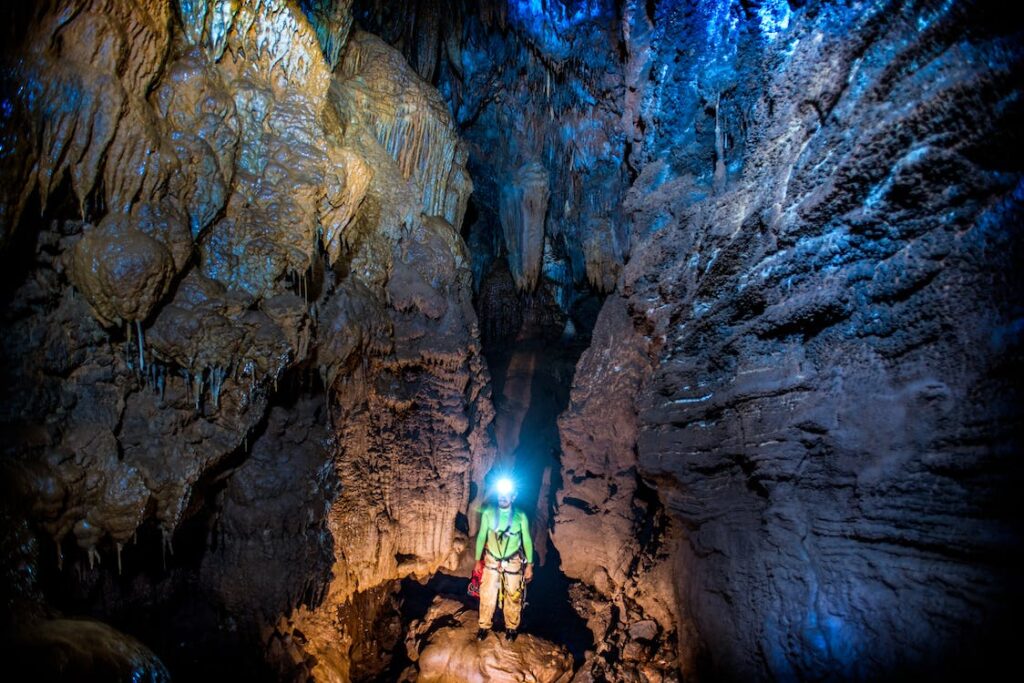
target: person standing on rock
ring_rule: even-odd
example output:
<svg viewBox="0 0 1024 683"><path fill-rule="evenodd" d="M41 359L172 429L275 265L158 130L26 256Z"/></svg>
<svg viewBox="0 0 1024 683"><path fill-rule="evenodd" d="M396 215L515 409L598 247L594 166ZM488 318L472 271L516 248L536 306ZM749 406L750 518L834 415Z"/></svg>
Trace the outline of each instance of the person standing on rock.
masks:
<svg viewBox="0 0 1024 683"><path fill-rule="evenodd" d="M515 642L519 627L526 583L533 579L533 545L526 513L512 505L516 495L515 485L510 478L501 477L496 484L497 506L489 505L483 507L475 554L479 570L482 564L482 578L480 584L480 599L478 640L484 639L491 628L496 607L501 603L506 627L506 639Z"/></svg>

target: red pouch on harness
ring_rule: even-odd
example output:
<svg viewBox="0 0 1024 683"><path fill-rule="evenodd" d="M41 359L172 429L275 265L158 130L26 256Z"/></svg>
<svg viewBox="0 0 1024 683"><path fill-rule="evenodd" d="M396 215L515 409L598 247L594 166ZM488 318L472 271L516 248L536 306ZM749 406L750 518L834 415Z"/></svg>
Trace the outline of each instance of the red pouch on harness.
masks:
<svg viewBox="0 0 1024 683"><path fill-rule="evenodd" d="M480 584L481 584L484 568L484 561L480 559L475 566L473 571L471 580L467 588L467 593L474 598L479 598Z"/></svg>

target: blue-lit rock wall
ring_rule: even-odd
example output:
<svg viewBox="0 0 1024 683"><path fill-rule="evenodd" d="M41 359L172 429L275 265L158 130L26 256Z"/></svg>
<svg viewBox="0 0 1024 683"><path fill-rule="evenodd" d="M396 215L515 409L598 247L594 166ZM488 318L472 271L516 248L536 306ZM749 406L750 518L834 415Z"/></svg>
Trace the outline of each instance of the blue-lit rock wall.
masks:
<svg viewBox="0 0 1024 683"><path fill-rule="evenodd" d="M1004 657L1020 602L1021 526L1013 502L1023 482L1019 448L1021 345L1021 34L996 3L946 2L789 3L671 2L625 3L625 119L631 130L630 164L640 170L624 204L633 246L578 371L571 405L561 419L564 487L554 533L565 566L618 604L655 616L664 634L674 633L684 670L730 679L877 679L926 672L943 679L966 675ZM671 523L644 537L653 511L638 493L623 503L621 491L637 488L635 473L654 491Z"/></svg>
<svg viewBox="0 0 1024 683"><path fill-rule="evenodd" d="M438 83L469 146L477 219L466 227L484 326L513 337L523 315L510 286L560 292L559 303L570 318L581 290L612 291L576 375L571 405L560 419L563 477L553 534L565 573L592 589L580 607L599 644L588 672L652 677L673 648L684 671L738 679L877 678L924 670L954 677L993 651L1019 598L1008 579L1020 566L1020 529L1008 505L1023 477L1016 461L1018 393L1010 378L1020 371L1020 150L1020 35L992 2L566 1L456 3L439 20L423 0L402 4L356 2L356 14ZM546 170L549 196L543 232L501 219L501 196L522 196L521 168Z"/></svg>

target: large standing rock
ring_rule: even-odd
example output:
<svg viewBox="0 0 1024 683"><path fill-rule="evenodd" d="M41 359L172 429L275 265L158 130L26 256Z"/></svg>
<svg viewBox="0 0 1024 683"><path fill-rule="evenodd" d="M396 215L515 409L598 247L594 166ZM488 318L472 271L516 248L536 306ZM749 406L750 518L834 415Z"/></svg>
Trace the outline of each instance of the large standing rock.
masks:
<svg viewBox="0 0 1024 683"><path fill-rule="evenodd" d="M5 645L5 649L13 645L5 660L8 671L16 677L22 676L45 683L69 680L90 681L143 681L147 683L169 683L171 678L164 664L141 642L101 622L85 619L44 619L24 625L16 643Z"/></svg>
<svg viewBox="0 0 1024 683"><path fill-rule="evenodd" d="M438 597L424 618L410 627L409 644L411 648L410 655L418 667L417 683L464 683L488 681L495 683L529 681L537 683L567 683L573 676L573 659L565 648L527 633L522 634L511 644L501 634L489 633L483 641L477 641L477 612L465 609L459 602Z"/></svg>

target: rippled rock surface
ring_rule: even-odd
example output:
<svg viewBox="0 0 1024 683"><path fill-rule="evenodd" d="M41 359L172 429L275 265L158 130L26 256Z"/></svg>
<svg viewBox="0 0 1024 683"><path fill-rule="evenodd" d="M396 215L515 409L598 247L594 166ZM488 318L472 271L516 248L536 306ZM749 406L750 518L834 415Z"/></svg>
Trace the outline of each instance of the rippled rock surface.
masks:
<svg viewBox="0 0 1024 683"><path fill-rule="evenodd" d="M565 483L554 535L568 572L674 633L683 670L737 679L872 678L922 672L955 677L998 658L1021 595L1011 578L1020 561L1021 527L1006 505L1021 482L1015 377L1020 368L1019 295L1021 190L1019 40L990 3L868 3L859 6L664 2L633 6L627 49L637 67L638 176L625 203L634 229L631 256L578 370L571 408L561 417Z"/></svg>

